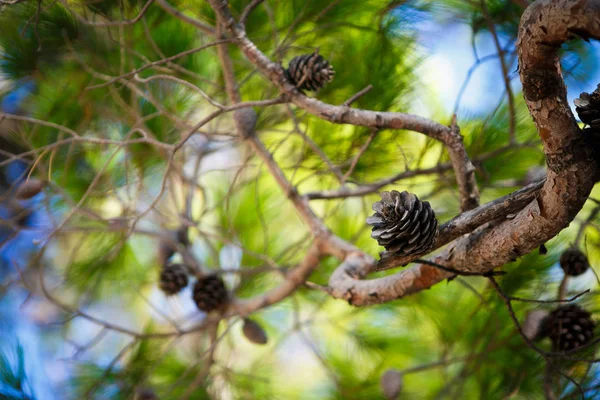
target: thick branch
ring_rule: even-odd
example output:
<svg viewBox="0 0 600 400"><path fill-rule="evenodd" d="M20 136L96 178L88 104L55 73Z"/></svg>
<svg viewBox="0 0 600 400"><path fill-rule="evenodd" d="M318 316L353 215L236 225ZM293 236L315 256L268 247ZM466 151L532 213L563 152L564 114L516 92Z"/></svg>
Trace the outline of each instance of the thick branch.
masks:
<svg viewBox="0 0 600 400"><path fill-rule="evenodd" d="M597 168L590 150L584 145L580 131L567 103L566 92L559 65L558 52L560 45L574 34L585 37L600 38L600 26L595 18L600 10L599 1L543 0L533 4L524 13L519 32L518 51L521 76L525 98L543 143L548 165L547 178L538 196L513 216L480 226L476 231L462 237L453 243L435 259L437 263L456 270L483 273L527 253L550 239L567 226L584 204L593 186ZM229 12L226 3L219 0L209 1L246 56L298 106L317 116L335 123L345 123L376 128L405 129L423 133L446 144L456 173L464 205L470 198L478 198L469 186L471 169L457 130L414 115L389 112L376 112L331 105L303 95L285 79L282 67L270 61L247 37L243 27L237 24ZM452 274L434 267L421 265L384 278L369 281L362 280L375 266L374 260L359 251L349 251L328 243L329 253L345 260L332 276L330 282L332 296L350 300L353 304L362 305L389 301L430 287ZM439 244L459 234L450 224L441 231ZM410 261L399 257L387 257L383 267L402 264ZM504 211L504 205L490 206L487 210ZM473 217L486 215L475 210Z"/></svg>
<svg viewBox="0 0 600 400"><path fill-rule="evenodd" d="M539 193L545 181L543 180L522 188L515 192L492 201L472 210L460 214L440 227L440 231L435 243L434 248L439 248L465 234L472 232L477 228L491 221L511 218L539 195ZM392 268L398 265L404 265L419 256L407 257L388 256L381 259L374 270L380 271Z"/></svg>
<svg viewBox="0 0 600 400"><path fill-rule="evenodd" d="M377 279L361 280L374 271L380 271L406 264L417 258L417 256L399 258L395 257L385 257L377 263L372 258L356 253L346 253L347 258L333 273L329 282L332 297L347 299L353 305L366 305L387 302L426 289L443 280L452 277L453 274L435 267L427 265L418 265L392 275ZM538 195L545 181L541 181L525 187L511 194L485 204L475 209L461 214L443 225L434 247L438 248L467 233L473 232L475 236L489 228L485 226L487 222L512 217L512 213L518 212ZM446 266L447 257L436 257L435 262ZM451 268L461 269L455 266Z"/></svg>
<svg viewBox="0 0 600 400"><path fill-rule="evenodd" d="M521 78L526 101L543 143L548 165L547 177L538 197L510 219L483 227L455 242L434 260L438 263L455 269L473 272L485 272L511 261L531 251L552 238L568 225L583 206L594 184L597 167L590 151L583 142L581 132L568 105L565 87L560 68L558 53L561 44L570 38L572 32L577 32L578 36L600 38L600 27L597 18L600 12L600 2L567 0L556 1L544 0L535 3L527 9L523 15L519 31L518 51ZM369 281L354 279L369 273L370 263L346 260L331 277L330 285L334 296L349 299L353 304L362 305L392 300L429 287L449 277L449 273L427 266L421 265L388 277ZM397 265L405 261L399 257L388 261Z"/></svg>

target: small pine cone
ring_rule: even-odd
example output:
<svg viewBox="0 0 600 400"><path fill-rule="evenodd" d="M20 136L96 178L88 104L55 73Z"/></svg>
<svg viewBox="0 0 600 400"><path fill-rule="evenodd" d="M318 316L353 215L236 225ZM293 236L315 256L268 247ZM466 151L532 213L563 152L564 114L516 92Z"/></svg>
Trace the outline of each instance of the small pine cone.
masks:
<svg viewBox="0 0 600 400"><path fill-rule="evenodd" d="M386 399L393 400L397 400L402 390L403 383L403 379L402 374L398 371L394 369L388 369L382 376L380 380L380 385L383 393Z"/></svg>
<svg viewBox="0 0 600 400"><path fill-rule="evenodd" d="M139 388L135 391L134 400L158 400L158 398L152 389L148 388Z"/></svg>
<svg viewBox="0 0 600 400"><path fill-rule="evenodd" d="M549 336L552 342L554 351L563 351L574 350L591 341L594 335L594 328L595 324L591 318L591 314L587 311L575 304L568 305L559 307L550 313L550 314L544 321L543 326L544 336Z"/></svg>
<svg viewBox="0 0 600 400"><path fill-rule="evenodd" d="M589 263L587 258L584 253L579 250L575 248L571 248L562 253L560 260L560 266L564 271L566 275L573 276L577 276L582 274L586 272L589 267Z"/></svg>
<svg viewBox="0 0 600 400"><path fill-rule="evenodd" d="M228 302L228 293L222 279L216 275L208 275L198 279L194 287L193 294L193 299L200 311L209 312L219 309Z"/></svg>
<svg viewBox="0 0 600 400"><path fill-rule="evenodd" d="M580 94L580 97L574 100L576 107L576 111L581 121L588 125L595 130L600 130L600 85L598 85L597 89L590 94L585 92Z"/></svg>
<svg viewBox="0 0 600 400"><path fill-rule="evenodd" d="M268 343L268 338L266 333L260 324L250 319L246 318L243 325L242 331L244 335L249 341L253 343L262 345Z"/></svg>
<svg viewBox="0 0 600 400"><path fill-rule="evenodd" d="M178 293L186 287L187 287L189 281L185 266L178 264L166 264L162 269L160 275L160 280L159 284L160 288L165 294L169 295L173 295Z"/></svg>
<svg viewBox="0 0 600 400"><path fill-rule="evenodd" d="M26 200L31 198L35 196L41 192L44 188L46 186L46 182L36 179L29 179L19 185L17 189L15 194L15 198L19 200Z"/></svg>
<svg viewBox="0 0 600 400"><path fill-rule="evenodd" d="M233 118L238 132L242 138L249 138L254 136L258 117L256 113L253 108L249 107L245 107L234 111Z"/></svg>
<svg viewBox="0 0 600 400"><path fill-rule="evenodd" d="M380 245L385 247L388 252L406 255L414 255L426 253L433 245L437 236L437 219L428 201L422 202L416 196L405 191L401 193L394 190L390 192L382 192L380 195L382 199L371 206L376 213L367 219L368 224L373 225L371 237L377 240Z"/></svg>
<svg viewBox="0 0 600 400"><path fill-rule="evenodd" d="M315 91L325 86L325 84L333 80L335 72L332 66L320 55L315 53L294 57L290 62L286 74L288 79L302 90L308 90Z"/></svg>

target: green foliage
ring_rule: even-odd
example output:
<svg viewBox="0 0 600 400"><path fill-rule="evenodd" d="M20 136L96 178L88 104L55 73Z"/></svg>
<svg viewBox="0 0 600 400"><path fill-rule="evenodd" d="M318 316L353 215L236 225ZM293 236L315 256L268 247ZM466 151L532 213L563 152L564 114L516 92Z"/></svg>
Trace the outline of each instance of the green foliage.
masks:
<svg viewBox="0 0 600 400"><path fill-rule="evenodd" d="M39 13L36 4L29 2L22 2L16 5L3 9L0 15L0 26L2 26L2 34L0 38L0 76L16 79L27 77L42 72L58 63L66 52L68 45L78 37L78 28L72 15L59 3L47 1L39 3L43 8Z"/></svg>
<svg viewBox="0 0 600 400"><path fill-rule="evenodd" d="M89 331L68 320L56 341L99 346L75 361L68 386L73 399L131 399L139 388L149 387L162 399L205 399L219 397L246 399L384 399L378 380L389 367L404 371L403 398L505 398L534 399L543 397L544 360L520 338L504 302L485 277L458 277L418 295L359 310L316 290L302 287L291 296L251 316L267 330L270 343L258 347L242 337L236 317L218 322L194 310L189 289L168 299L157 290L159 233L188 224L192 243L188 249L205 273L224 268L228 287L243 302L288 282L287 271L299 264L314 238L262 159L253 156L234 131L230 113L224 113L192 135L191 127L218 109L204 98L229 105L216 46L149 67L150 63L207 45L214 39L153 4L137 23L108 26L86 25L136 18L145 1L68 1L69 10L58 2L23 2L2 9L0 16L0 76L8 82L0 97L24 82L35 82L36 88L22 106L30 120L11 127L10 134L28 151L32 173L52 181L43 207L62 225L47 245L47 274L57 298L100 321L101 306L120 304L122 314L133 321L106 321L128 328L108 340L89 337ZM253 11L246 23L248 37L269 57L285 66L295 56L318 50L336 69L336 79L313 96L330 104L341 104L370 84L374 87L351 105L377 111L415 112L418 103L437 101L416 71L425 55L416 28L421 19L470 25L475 39L491 37L488 23L492 20L509 53L513 51L521 8L512 0L488 0L486 13L479 2L448 0L439 2L300 0L266 0ZM288 103L258 108L257 134L300 195L319 190L352 189L405 172L448 165L449 155L438 142L414 132L371 129L330 123ZM483 203L519 188L530 168L544 164L542 149L522 95L515 87L513 112L504 98L495 110L457 116L467 151L473 160ZM579 222L548 243L549 253L521 255L501 268L507 275L496 278L506 295L531 299L553 299L563 277L557 264L561 251L575 238ZM372 238L365 222L378 193L310 204L332 232L375 257L382 250ZM443 173L418 175L381 188L413 191L432 203L441 224L459 213L456 179L449 167ZM280 94L233 44L226 44L243 101L271 99ZM16 361L0 353L0 398L32 399L24 372L24 349L18 347ZM586 44L573 40L563 50L563 67L572 79L587 80L595 65ZM216 17L207 2L168 2L188 17L214 27ZM600 258L597 218L584 229L584 245L594 266ZM325 287L340 260L325 256L308 280ZM592 382L596 370L565 362L560 368L585 384ZM529 310L555 306L512 301L516 317L522 321ZM241 249L240 265L222 265L226 245ZM591 311L600 312L596 292L579 300ZM229 5L238 19L249 0L231 0ZM453 117L440 107L433 119L447 126ZM515 146L508 150L510 117L516 118ZM561 395L577 394L576 386L563 381ZM596 283L584 276L574 284L587 288ZM398 269L369 275L373 279L398 273ZM173 154L170 147L185 139L190 140ZM579 219L587 217L594 206L590 200ZM213 347L211 330L220 341ZM77 322L81 314L68 313ZM548 340L539 346L549 351Z"/></svg>
<svg viewBox="0 0 600 400"><path fill-rule="evenodd" d="M14 352L6 346L0 351L0 398L7 400L35 400L35 396L32 392L31 388L29 384L25 369L25 359L23 346L17 344Z"/></svg>
<svg viewBox="0 0 600 400"><path fill-rule="evenodd" d="M127 296L122 301L129 301L136 297L135 290L133 293L125 289L134 287L139 288L150 280L151 270L144 266L139 260L141 254L138 249L148 245L148 243L123 242L123 237L118 234L95 233L91 234L87 233L84 239L73 238L75 243L84 243L81 247L75 249L76 254L81 254L85 259L75 259L72 264L65 267L65 279L68 286L78 293L98 299L106 298L116 295Z"/></svg>

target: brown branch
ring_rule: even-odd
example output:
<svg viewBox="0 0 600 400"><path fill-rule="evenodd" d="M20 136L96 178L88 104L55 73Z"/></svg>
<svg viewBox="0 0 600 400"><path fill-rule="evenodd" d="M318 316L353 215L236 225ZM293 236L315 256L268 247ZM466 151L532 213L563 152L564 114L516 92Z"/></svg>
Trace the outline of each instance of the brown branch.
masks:
<svg viewBox="0 0 600 400"><path fill-rule="evenodd" d="M414 170L410 170L399 173L391 177L387 178L368 184L362 185L354 189L344 186L333 190L313 192L306 193L304 196L309 200L346 198L353 197L359 197L377 192L384 187L400 180L422 175L436 174L450 170L453 167L449 164L440 164L430 168Z"/></svg>
<svg viewBox="0 0 600 400"><path fill-rule="evenodd" d="M449 153L456 174L463 205L465 211L477 205L479 193L467 184L475 182L470 177L473 171L472 165L467 155L458 130L421 117L409 114L394 112L378 112L328 104L306 96L287 80L282 65L273 62L257 48L255 44L247 38L244 28L235 21L227 6L227 2L220 0L208 0L224 25L234 37L239 47L249 60L297 106L322 119L335 123L369 127L379 129L386 129L410 130L422 133L444 143Z"/></svg>
<svg viewBox="0 0 600 400"><path fill-rule="evenodd" d="M583 5L573 0L550 1L546 0L537 2L526 10L523 16L519 32L518 50L521 76L525 98L543 143L548 165L547 178L537 198L511 218L498 223L480 227L477 231L456 241L433 261L452 268L477 272L489 271L533 250L552 238L568 225L582 207L594 184L597 167L592 157L591 150L584 145L580 131L569 107L560 70L558 54L560 44L569 39L571 30L583 32L590 37L600 38L600 26L594 18L600 10L599 2L588 2ZM361 305L391 300L425 289L447 278L450 274L430 267L421 265L391 276L370 281L361 281L352 277L346 270L359 271L358 277L364 277L371 267L365 262L354 265L347 265L347 260L331 277L330 284L336 297L351 298L353 303ZM401 257L385 262L398 265L408 262Z"/></svg>
<svg viewBox="0 0 600 400"><path fill-rule="evenodd" d="M469 158L463 143L463 139L456 121L456 114L452 118L451 130L453 134L449 136L447 141L445 142L455 174L460 193L461 205L461 211L467 211L476 208L479 204L479 193L475 177L475 168Z"/></svg>
<svg viewBox="0 0 600 400"><path fill-rule="evenodd" d="M259 309L278 302L292 294L295 290L303 285L312 271L319 265L320 260L324 253L321 249L322 241L329 236L328 230L311 208L307 200L299 195L296 188L292 185L274 159L273 156L256 135L252 135L246 141L263 161L278 185L295 207L297 211L309 227L315 238L313 243L300 264L286 274L284 282L266 293L247 300L234 299L230 304L227 316L238 315L245 316ZM239 104L241 97L236 82L231 60L227 49L224 45L218 47L219 57L225 79L228 97L233 104ZM218 25L217 34L221 35L222 16L217 14Z"/></svg>
<svg viewBox="0 0 600 400"><path fill-rule="evenodd" d="M567 103L566 92L560 71L558 55L559 45L570 38L569 29L584 33L590 37L600 37L600 28L593 17L600 7L597 2L589 2L582 6L572 0L551 1L546 0L535 3L524 13L519 33L518 50L521 77L526 100L541 137L548 160L548 176L534 202L529 197L525 207L512 216L504 214L504 218L480 226L473 232L455 241L432 261L456 270L483 273L529 252L547 241L568 225L583 205L593 185L597 168L591 156L591 152L583 143L579 129ZM375 112L330 105L305 96L285 79L282 67L272 62L247 38L244 30L233 19L225 3L218 0L208 0L220 16L249 60L288 96L293 103L311 113L335 123L346 123L377 128L408 129L423 133L446 144L456 173L463 176L463 181L457 178L463 200L469 198L468 179L469 167L461 137L454 129L417 116L399 113ZM421 265L387 277L371 280L362 280L375 266L374 260L346 243L330 238L325 247L328 252L344 261L331 276L330 285L333 297L344 298L357 305L363 305L384 302L426 289L452 275L430 266ZM388 265L399 265L411 261L396 256L385 259ZM442 228L440 235L440 242L453 238L460 230L448 235ZM505 211L500 205L496 210Z"/></svg>
<svg viewBox="0 0 600 400"><path fill-rule="evenodd" d="M227 45L223 43L217 46L217 52L222 69L228 97L233 104L241 102L241 96L238 89L233 68L233 64L228 52ZM217 39L224 40L225 38L222 31L222 20L218 14L217 17L217 31L216 29Z"/></svg>
<svg viewBox="0 0 600 400"><path fill-rule="evenodd" d="M295 290L303 285L310 274L319 264L322 254L320 247L320 239L317 239L308 250L303 260L294 268L287 273L283 282L273 289L265 293L250 299L236 299L230 306L230 310L228 315L238 315L245 316L261 308L277 303L292 294Z"/></svg>
<svg viewBox="0 0 600 400"><path fill-rule="evenodd" d="M373 89L373 85L369 84L369 85L352 96L341 105L345 106L349 106L361 97Z"/></svg>

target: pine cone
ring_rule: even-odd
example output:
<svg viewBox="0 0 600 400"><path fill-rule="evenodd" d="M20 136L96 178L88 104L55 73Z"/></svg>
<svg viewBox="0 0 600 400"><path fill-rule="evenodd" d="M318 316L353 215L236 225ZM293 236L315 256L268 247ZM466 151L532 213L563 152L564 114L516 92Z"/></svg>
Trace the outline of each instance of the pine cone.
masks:
<svg viewBox="0 0 600 400"><path fill-rule="evenodd" d="M244 335L249 341L253 343L262 345L268 343L268 338L266 333L260 324L245 317L243 326L242 331Z"/></svg>
<svg viewBox="0 0 600 400"><path fill-rule="evenodd" d="M543 327L544 336L549 336L552 342L554 351L563 351L574 350L591 341L594 335L594 328L595 324L591 318L591 314L587 311L575 304L568 305L559 307L550 313L550 315L544 320Z"/></svg>
<svg viewBox="0 0 600 400"><path fill-rule="evenodd" d="M402 390L403 382L403 378L402 374L398 371L394 369L388 369L382 376L380 380L380 385L383 393L386 399L394 400L398 399L400 394Z"/></svg>
<svg viewBox="0 0 600 400"><path fill-rule="evenodd" d="M597 89L590 94L585 92L581 93L579 98L575 99L574 102L576 106L576 111L581 121L588 125L593 129L596 130L600 129L600 85L598 85Z"/></svg>
<svg viewBox="0 0 600 400"><path fill-rule="evenodd" d="M134 398L134 400L158 400L158 398L152 389L148 388L138 388L135 393Z"/></svg>
<svg viewBox="0 0 600 400"><path fill-rule="evenodd" d="M254 136L258 117L256 113L253 108L249 107L245 107L235 111L233 115L234 122L236 126L237 130L241 137L245 138L249 138Z"/></svg>
<svg viewBox="0 0 600 400"><path fill-rule="evenodd" d="M301 90L308 90L315 91L325 86L325 84L333 80L335 72L332 66L320 55L315 53L294 57L290 62L286 74L287 78Z"/></svg>
<svg viewBox="0 0 600 400"><path fill-rule="evenodd" d="M19 185L17 189L15 194L15 198L19 200L26 200L31 198L35 196L41 192L44 188L46 186L46 182L36 179L28 179Z"/></svg>
<svg viewBox="0 0 600 400"><path fill-rule="evenodd" d="M422 202L416 196L405 191L401 193L394 190L390 192L384 192L380 193L382 200L373 204L374 214L366 220L368 224L373 225L371 237L377 240L380 245L385 247L388 252L406 255L413 255L426 253L433 245L437 236L437 219L428 201Z"/></svg>
<svg viewBox="0 0 600 400"><path fill-rule="evenodd" d="M564 271L566 275L573 276L577 276L582 274L586 272L589 267L589 263L587 258L584 253L579 250L575 248L571 248L562 253L560 260L560 266Z"/></svg>
<svg viewBox="0 0 600 400"><path fill-rule="evenodd" d="M198 279L194 287L193 294L193 299L200 311L209 312L219 309L228 302L228 293L222 279L216 275L208 275Z"/></svg>
<svg viewBox="0 0 600 400"><path fill-rule="evenodd" d="M166 264L162 269L160 275L160 280L159 284L160 288L165 294L169 295L173 295L178 293L186 287L187 287L189 281L185 266L178 264Z"/></svg>

